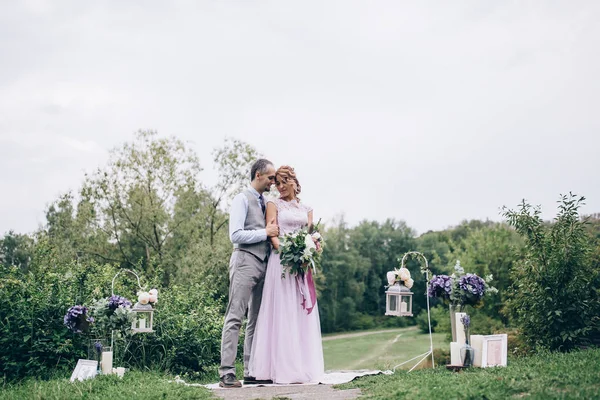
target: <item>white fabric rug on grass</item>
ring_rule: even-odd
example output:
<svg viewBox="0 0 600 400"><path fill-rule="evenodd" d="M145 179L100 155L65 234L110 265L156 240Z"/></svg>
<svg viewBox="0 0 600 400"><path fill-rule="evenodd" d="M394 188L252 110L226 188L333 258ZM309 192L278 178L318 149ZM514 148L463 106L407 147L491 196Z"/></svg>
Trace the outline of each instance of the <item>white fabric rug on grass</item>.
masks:
<svg viewBox="0 0 600 400"><path fill-rule="evenodd" d="M254 388L264 386L266 387L271 386L279 387L309 385L325 384L329 385L347 383L357 378L362 376L384 374L388 374L392 371L368 370L355 370L353 371L327 371L322 380L318 383L290 384L279 384L243 385L242 388ZM219 387L219 383L207 384L191 384L186 382L178 377L177 376L173 382L174 382L188 386L201 386L210 389L224 389Z"/></svg>

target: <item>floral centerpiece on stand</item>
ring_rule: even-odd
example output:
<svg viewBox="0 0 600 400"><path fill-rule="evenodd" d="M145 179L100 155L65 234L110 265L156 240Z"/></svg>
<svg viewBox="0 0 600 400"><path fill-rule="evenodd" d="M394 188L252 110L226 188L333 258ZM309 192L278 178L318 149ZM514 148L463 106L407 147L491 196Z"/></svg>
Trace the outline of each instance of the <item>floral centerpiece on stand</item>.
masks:
<svg viewBox="0 0 600 400"><path fill-rule="evenodd" d="M104 362L103 373L110 373L112 369L112 348L113 332L118 336L127 337L130 335L131 325L136 315L131 310L131 302L125 298L117 295L113 295L109 297L94 301L90 308L80 305L76 305L69 308L63 320L64 324L72 333L83 334L90 336L90 342L88 350L88 358L99 361L98 367Z"/></svg>
<svg viewBox="0 0 600 400"><path fill-rule="evenodd" d="M453 341L456 341L456 329L455 312L463 312L466 306L471 306L475 308L482 307L484 296L497 293L497 289L488 284L493 280L493 275L489 275L484 279L473 273L466 273L458 260L456 261L453 275L434 275L430 281L427 290L428 296L442 299L450 308L452 336Z"/></svg>

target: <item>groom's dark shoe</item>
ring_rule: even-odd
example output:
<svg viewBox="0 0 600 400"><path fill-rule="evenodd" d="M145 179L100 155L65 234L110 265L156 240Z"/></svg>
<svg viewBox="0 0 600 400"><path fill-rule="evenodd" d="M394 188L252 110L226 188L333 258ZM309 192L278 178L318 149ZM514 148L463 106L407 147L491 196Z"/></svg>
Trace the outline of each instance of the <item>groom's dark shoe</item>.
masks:
<svg viewBox="0 0 600 400"><path fill-rule="evenodd" d="M219 386L223 388L238 388L242 387L242 385L240 381L236 379L236 377L233 373L229 373L220 378Z"/></svg>
<svg viewBox="0 0 600 400"><path fill-rule="evenodd" d="M274 382L271 380L257 380L256 378L252 377L244 377L243 382L245 384L271 384Z"/></svg>

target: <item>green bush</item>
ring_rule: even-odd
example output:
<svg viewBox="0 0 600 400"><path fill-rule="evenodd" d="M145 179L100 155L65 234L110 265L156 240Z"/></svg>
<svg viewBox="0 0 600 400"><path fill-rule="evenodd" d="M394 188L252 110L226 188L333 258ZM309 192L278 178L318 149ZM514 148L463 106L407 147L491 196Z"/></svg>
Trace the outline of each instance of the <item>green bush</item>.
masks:
<svg viewBox="0 0 600 400"><path fill-rule="evenodd" d="M154 334L135 334L131 340L121 342L119 346L125 346L124 355L124 362L129 366L140 369L145 368L164 370L193 377L206 373L209 368L213 368L220 360L220 352L221 332L223 324L223 316L211 293L201 284L195 283L188 286L174 286L164 289L159 289L159 300L155 314ZM239 346L242 347L244 337L240 337Z"/></svg>
<svg viewBox="0 0 600 400"><path fill-rule="evenodd" d="M438 305L430 309L431 318L431 322L432 332L451 333L450 320L448 306ZM425 308L416 318L417 325L422 333L429 333L428 320L427 315L427 311Z"/></svg>
<svg viewBox="0 0 600 400"><path fill-rule="evenodd" d="M527 343L534 348L545 348L564 351L587 343L597 327L598 315L600 311L598 296L598 271L594 266L591 248L592 239L585 230L585 223L579 217L578 210L584 199L571 195L560 198L558 215L550 225L541 219L539 207L533 207L523 201L517 211L504 209L504 215L508 221L525 240L525 249L520 263L516 263L512 270L513 292L504 310L516 324Z"/></svg>
<svg viewBox="0 0 600 400"><path fill-rule="evenodd" d="M29 272L24 274L16 268L6 269L0 279L0 374L10 381L32 374L41 378L51 376L56 370L72 369L78 358L87 358L87 347L85 337L71 333L63 324L63 318L67 310L71 305L84 303L87 299L80 295L90 283L85 277L92 271L99 272L93 276L99 287L110 287L108 276L109 266L101 272L99 266L82 267L73 264L64 268L55 267L31 268Z"/></svg>
<svg viewBox="0 0 600 400"><path fill-rule="evenodd" d="M69 307L76 304L89 305L93 300L109 296L111 292L111 280L118 269L109 265L54 264L56 254L42 240L39 244L27 273L15 267L0 270L0 375L10 382L28 376L45 378L71 370L79 358L87 358L88 336L72 333L63 325L63 318ZM220 356L220 341L223 316L214 294L199 283L163 288L158 284L162 279L158 270L157 275L148 284L159 289L159 301L156 308L154 324L155 334L136 334L129 340L121 339L116 342L115 362L137 368L167 370L177 373L197 374L205 372L208 367L217 363ZM132 277L122 274L115 282L115 293L126 297L135 302L137 284Z"/></svg>

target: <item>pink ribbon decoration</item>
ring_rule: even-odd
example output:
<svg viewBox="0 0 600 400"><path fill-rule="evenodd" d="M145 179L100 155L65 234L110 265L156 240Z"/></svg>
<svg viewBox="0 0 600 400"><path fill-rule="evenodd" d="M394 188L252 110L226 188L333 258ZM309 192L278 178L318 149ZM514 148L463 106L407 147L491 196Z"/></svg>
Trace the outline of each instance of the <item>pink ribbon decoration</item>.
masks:
<svg viewBox="0 0 600 400"><path fill-rule="evenodd" d="M309 267L304 277L297 275L296 279L299 291L302 296L302 307L307 310L307 314L311 313L316 303L316 290L315 285L312 274L312 271Z"/></svg>

